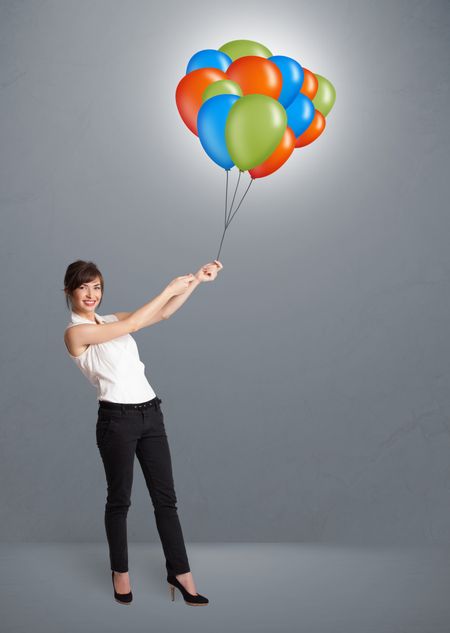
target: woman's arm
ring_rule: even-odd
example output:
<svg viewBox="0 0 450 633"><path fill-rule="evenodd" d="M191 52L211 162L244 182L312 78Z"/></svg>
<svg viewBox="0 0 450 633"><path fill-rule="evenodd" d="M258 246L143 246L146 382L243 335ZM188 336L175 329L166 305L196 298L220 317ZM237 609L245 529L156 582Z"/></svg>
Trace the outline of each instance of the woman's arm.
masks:
<svg viewBox="0 0 450 633"><path fill-rule="evenodd" d="M143 328L153 324L159 321L163 318L165 318L162 313L162 309L173 296L169 285L161 293L157 295L151 300L130 314L129 318L133 325L133 331L137 331Z"/></svg>
<svg viewBox="0 0 450 633"><path fill-rule="evenodd" d="M218 271L223 268L221 263L216 260L214 262L201 267L195 275L191 274L177 277L158 295L145 305L130 314L129 319L133 324L133 332L164 319L166 319L179 309L197 286L204 281L211 281L215 279Z"/></svg>
<svg viewBox="0 0 450 633"><path fill-rule="evenodd" d="M183 294L178 295L174 296L170 299L168 301L161 311L162 318L166 319L168 318L181 307L194 290L201 282L200 280L195 277Z"/></svg>
<svg viewBox="0 0 450 633"><path fill-rule="evenodd" d="M200 283L214 280L217 276L218 271L222 269L223 265L218 260L214 260L214 262L201 267L193 277L195 278L189 283L189 287L181 294L172 297L167 303L161 311L162 318L166 319L179 309Z"/></svg>

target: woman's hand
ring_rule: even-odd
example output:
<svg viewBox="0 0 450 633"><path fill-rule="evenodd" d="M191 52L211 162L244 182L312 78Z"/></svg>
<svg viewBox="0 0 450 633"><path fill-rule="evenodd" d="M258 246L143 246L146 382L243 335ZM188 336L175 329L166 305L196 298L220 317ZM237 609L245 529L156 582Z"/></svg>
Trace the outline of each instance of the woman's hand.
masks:
<svg viewBox="0 0 450 633"><path fill-rule="evenodd" d="M174 296L182 294L186 291L192 282L194 281L195 277L191 272L190 274L179 276L174 279L169 283L167 287L172 295Z"/></svg>
<svg viewBox="0 0 450 633"><path fill-rule="evenodd" d="M218 260L214 260L214 262L209 263L206 265L201 267L195 275L191 273L186 275L179 276L172 280L167 286L172 296L181 295L188 289L194 280L201 282L210 281L216 279L218 272L224 267Z"/></svg>
<svg viewBox="0 0 450 633"><path fill-rule="evenodd" d="M214 260L214 262L208 264L200 268L195 275L195 278L201 282L205 282L210 281L216 279L218 272L224 267L218 260Z"/></svg>

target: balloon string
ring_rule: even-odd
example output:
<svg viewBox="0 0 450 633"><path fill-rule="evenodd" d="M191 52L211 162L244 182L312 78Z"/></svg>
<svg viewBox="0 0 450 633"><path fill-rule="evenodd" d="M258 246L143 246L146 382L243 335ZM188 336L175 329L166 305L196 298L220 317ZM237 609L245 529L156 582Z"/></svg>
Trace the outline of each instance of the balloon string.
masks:
<svg viewBox="0 0 450 633"><path fill-rule="evenodd" d="M252 183L254 179L252 178L239 203L237 207L232 215L227 222L224 229L221 240L218 253L216 259L219 260L219 258L222 246L226 231L234 216L237 212L241 205L246 195L249 190ZM230 215L233 204L234 200L233 196L233 201L231 206L230 209ZM236 190L235 193L236 195L237 188L236 186Z"/></svg>
<svg viewBox="0 0 450 633"><path fill-rule="evenodd" d="M222 237L220 244L218 253L216 257L216 260L219 260L220 253L223 241L225 235L226 227L223 232Z"/></svg>
<svg viewBox="0 0 450 633"><path fill-rule="evenodd" d="M228 215L228 218L231 213L231 209L232 210L235 198L239 185L241 175L242 171L240 170L239 169L239 174L233 198ZM227 226L228 224L228 220L227 218L226 225Z"/></svg>
<svg viewBox="0 0 450 633"><path fill-rule="evenodd" d="M225 202L225 228L226 230L227 218L227 203L228 185L228 178L229 170L226 170L226 183Z"/></svg>
<svg viewBox="0 0 450 633"><path fill-rule="evenodd" d="M245 191L238 205L230 219L228 220L227 227L228 227L235 214L236 214L244 199L254 179L252 177L251 179L246 190Z"/></svg>
<svg viewBox="0 0 450 633"><path fill-rule="evenodd" d="M218 260L225 233L227 226L227 204L228 184L228 174L229 170L226 170L226 181L225 202L225 222L224 229L221 240L218 254L216 258Z"/></svg>

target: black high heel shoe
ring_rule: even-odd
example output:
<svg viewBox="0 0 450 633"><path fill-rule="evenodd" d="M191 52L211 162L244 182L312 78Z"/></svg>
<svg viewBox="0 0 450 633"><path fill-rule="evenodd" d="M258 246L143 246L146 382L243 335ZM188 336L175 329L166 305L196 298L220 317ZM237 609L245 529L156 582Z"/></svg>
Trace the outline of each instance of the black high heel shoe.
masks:
<svg viewBox="0 0 450 633"><path fill-rule="evenodd" d="M120 594L116 592L114 582L114 571L112 571L112 580L114 592L114 597L119 603L124 604L129 604L132 602L133 596L131 591L128 593L124 594Z"/></svg>
<svg viewBox="0 0 450 633"><path fill-rule="evenodd" d="M203 606L208 604L209 600L204 596L200 594L190 594L177 579L175 576L169 575L167 577L167 581L169 585L169 589L171 596L171 600L174 601L175 597L175 588L178 588L182 594L184 600L186 604L194 606Z"/></svg>

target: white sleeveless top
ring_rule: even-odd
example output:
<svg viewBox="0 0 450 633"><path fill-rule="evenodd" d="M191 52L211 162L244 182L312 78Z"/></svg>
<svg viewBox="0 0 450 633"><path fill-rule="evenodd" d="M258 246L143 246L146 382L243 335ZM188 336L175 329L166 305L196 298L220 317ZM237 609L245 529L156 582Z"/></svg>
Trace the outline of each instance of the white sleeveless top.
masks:
<svg viewBox="0 0 450 633"><path fill-rule="evenodd" d="M84 352L78 356L69 355L87 378L97 390L97 399L113 402L137 404L153 399L156 395L145 375L145 365L140 359L136 342L130 334L126 334L103 343L90 344ZM82 323L93 323L92 321L82 317L72 311L71 320L66 329ZM103 317L94 312L96 320L103 323L113 322L120 320L112 313Z"/></svg>

